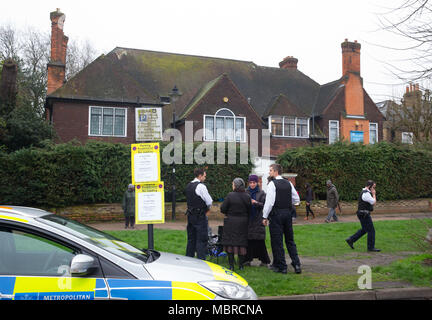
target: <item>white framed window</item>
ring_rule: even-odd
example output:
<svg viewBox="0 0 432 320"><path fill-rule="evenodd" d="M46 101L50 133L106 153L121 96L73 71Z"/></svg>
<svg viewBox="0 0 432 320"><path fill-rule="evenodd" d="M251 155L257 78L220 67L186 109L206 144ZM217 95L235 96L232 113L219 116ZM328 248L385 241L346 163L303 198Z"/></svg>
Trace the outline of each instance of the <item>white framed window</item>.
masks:
<svg viewBox="0 0 432 320"><path fill-rule="evenodd" d="M329 144L332 144L338 141L339 139L339 121L337 120L329 120Z"/></svg>
<svg viewBox="0 0 432 320"><path fill-rule="evenodd" d="M109 136L126 137L127 127L127 108L105 107L93 106L89 106L89 136Z"/></svg>
<svg viewBox="0 0 432 320"><path fill-rule="evenodd" d="M246 117L241 117L235 116L231 110L225 108L221 108L213 115L204 115L204 141L213 141L242 142L246 142Z"/></svg>
<svg viewBox="0 0 432 320"><path fill-rule="evenodd" d="M370 144L374 144L378 142L378 123L369 123L369 142Z"/></svg>
<svg viewBox="0 0 432 320"><path fill-rule="evenodd" d="M411 132L402 132L401 137L401 142L404 143L409 144L413 144L413 133Z"/></svg>
<svg viewBox="0 0 432 320"><path fill-rule="evenodd" d="M286 137L305 138L309 138L309 118L300 118L294 117L273 115L269 117L269 125L270 131L273 136Z"/></svg>

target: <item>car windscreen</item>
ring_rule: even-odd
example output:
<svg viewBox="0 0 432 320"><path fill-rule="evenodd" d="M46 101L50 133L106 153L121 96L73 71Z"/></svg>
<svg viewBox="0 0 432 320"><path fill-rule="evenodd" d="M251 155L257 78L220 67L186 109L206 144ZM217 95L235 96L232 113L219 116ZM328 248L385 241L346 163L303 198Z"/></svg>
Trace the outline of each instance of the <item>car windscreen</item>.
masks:
<svg viewBox="0 0 432 320"><path fill-rule="evenodd" d="M56 228L73 235L85 241L101 248L123 258L136 263L149 262L153 259L150 252L144 251L136 248L131 245L108 234L75 221L53 214L36 219L39 221Z"/></svg>

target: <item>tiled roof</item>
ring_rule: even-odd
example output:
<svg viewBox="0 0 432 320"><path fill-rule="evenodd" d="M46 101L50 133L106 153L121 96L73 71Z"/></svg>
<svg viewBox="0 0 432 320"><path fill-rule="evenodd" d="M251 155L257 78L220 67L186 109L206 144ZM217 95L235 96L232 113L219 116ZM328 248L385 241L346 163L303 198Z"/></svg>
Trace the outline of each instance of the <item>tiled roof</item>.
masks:
<svg viewBox="0 0 432 320"><path fill-rule="evenodd" d="M176 104L177 112L181 113L184 108L205 84L225 73L230 77L245 97L251 98L251 104L260 116L265 111L272 97L279 94L284 94L295 104L306 110L311 110L320 85L298 70L289 70L258 66L252 62L197 56L121 48L117 48L106 55L101 56L56 91L52 93L49 97L136 102L138 98L141 103L153 103L158 101L158 96L166 96L176 84L183 95Z"/></svg>
<svg viewBox="0 0 432 320"><path fill-rule="evenodd" d="M177 114L185 114L187 108L191 106L207 88L223 74L227 74L243 95L249 100L251 105L261 117L265 114L275 97L284 96L303 113L307 115L316 114L323 111L325 107L340 86L340 80L321 86L297 69L285 69L259 66L252 62L208 57L123 48L116 48L109 53L98 58L60 88L47 97L76 99L156 104L160 102L159 96L167 96L175 85L183 94L175 104Z"/></svg>

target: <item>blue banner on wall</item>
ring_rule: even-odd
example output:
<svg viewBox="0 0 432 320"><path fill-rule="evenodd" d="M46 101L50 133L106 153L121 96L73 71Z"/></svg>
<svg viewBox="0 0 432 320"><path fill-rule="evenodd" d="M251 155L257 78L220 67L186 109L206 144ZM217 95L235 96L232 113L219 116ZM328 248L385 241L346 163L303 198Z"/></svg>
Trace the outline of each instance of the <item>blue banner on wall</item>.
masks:
<svg viewBox="0 0 432 320"><path fill-rule="evenodd" d="M363 143L364 141L364 132L362 131L350 131L350 141L354 143Z"/></svg>

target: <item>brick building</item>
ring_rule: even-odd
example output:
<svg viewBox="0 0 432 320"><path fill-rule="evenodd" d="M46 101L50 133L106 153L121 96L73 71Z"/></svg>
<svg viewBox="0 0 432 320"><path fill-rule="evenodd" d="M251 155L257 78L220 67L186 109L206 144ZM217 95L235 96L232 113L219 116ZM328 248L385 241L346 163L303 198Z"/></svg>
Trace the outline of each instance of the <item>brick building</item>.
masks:
<svg viewBox="0 0 432 320"><path fill-rule="evenodd" d="M107 54L99 57L70 80L64 82L67 39L63 32L64 14L57 10L51 14L52 29L51 60L48 66L48 93L46 101L46 116L54 126L60 141L65 142L75 138L83 142L94 139L130 144L136 142L136 108L145 107L162 108L163 129L172 127L173 112L176 116L175 126L184 133L188 121L192 122L194 132L202 129L201 140L206 141L231 141L239 143L248 143L250 130L255 128L259 133L270 132L270 154L273 159L288 148L324 143L332 143L340 139L368 144L381 140L384 117L363 87L363 81L360 74L360 43L345 40L342 44L342 71L341 78L321 86L298 69L298 59L288 56L279 64L279 68L259 66L252 62L123 48L116 48ZM170 103L169 94L175 85L183 93L175 103Z"/></svg>

